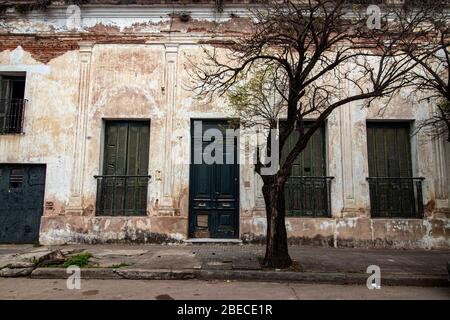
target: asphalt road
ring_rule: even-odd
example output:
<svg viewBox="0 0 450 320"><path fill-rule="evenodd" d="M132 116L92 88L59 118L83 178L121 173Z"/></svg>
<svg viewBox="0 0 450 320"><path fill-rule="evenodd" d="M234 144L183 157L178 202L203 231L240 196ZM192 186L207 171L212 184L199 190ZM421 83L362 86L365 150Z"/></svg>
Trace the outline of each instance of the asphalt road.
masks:
<svg viewBox="0 0 450 320"><path fill-rule="evenodd" d="M369 290L364 286L333 285L289 283L222 281L210 281L188 280L181 281L171 280L167 281L157 280L150 281L142 280L81 280L81 289L68 290L65 280L42 280L18 278L0 279L0 299L135 299L222 299L229 300L252 299L280 299L284 300L301 299L439 299L450 300L450 287L439 288L427 287L395 287L383 286L378 290Z"/></svg>

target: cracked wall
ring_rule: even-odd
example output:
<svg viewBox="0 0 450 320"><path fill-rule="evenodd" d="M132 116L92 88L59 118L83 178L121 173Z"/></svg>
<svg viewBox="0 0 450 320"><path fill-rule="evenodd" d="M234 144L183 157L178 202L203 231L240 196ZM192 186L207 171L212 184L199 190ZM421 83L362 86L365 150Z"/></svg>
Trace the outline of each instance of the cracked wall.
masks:
<svg viewBox="0 0 450 320"><path fill-rule="evenodd" d="M189 210L190 121L194 118L227 118L233 114L223 98L210 101L195 99L188 88L190 81L188 60L202 63L202 45L247 31L247 19L227 13L223 16L193 10L193 20L186 23L159 13L148 19L128 18L94 19L88 16L81 32L67 32L59 19L43 21L29 19L17 24L22 35L0 34L0 71L23 71L27 72L26 97L29 101L25 115L25 134L18 136L0 136L0 163L46 163L47 169L44 215L42 219L40 240L44 244L130 242L176 242L187 238ZM331 188L331 218L287 218L288 235L292 243L343 246L414 248L448 248L450 244L449 163L449 147L445 145L446 155L437 155L436 146L421 135L412 138L414 175L426 177L423 191L426 214L425 219L371 219L368 182L366 120L421 120L430 113L430 105L410 99L403 92L390 102L399 108L387 108L380 117L381 104L367 111L357 104L344 106L329 117L326 127L327 137L327 175L334 177ZM102 173L103 128L105 119L147 119L151 121L149 171L152 176L148 190L147 215L142 217L96 217L96 181L93 176ZM240 238L249 242L264 241L266 224L261 180L250 165L240 165ZM81 136L85 141L85 152L76 157L76 134L81 102L79 97L86 97L85 130ZM76 209L71 202L74 177L82 181L82 205ZM80 43L88 43L89 53L80 52ZM79 170L74 170L75 162L81 159L85 165ZM438 156L448 160L442 164L438 160ZM79 70L89 70L86 75Z"/></svg>

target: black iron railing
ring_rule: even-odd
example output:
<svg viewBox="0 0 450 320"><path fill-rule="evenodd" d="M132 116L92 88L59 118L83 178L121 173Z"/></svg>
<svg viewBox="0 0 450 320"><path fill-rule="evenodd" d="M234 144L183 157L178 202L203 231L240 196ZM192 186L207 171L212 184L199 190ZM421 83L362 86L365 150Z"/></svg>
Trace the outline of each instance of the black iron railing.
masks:
<svg viewBox="0 0 450 320"><path fill-rule="evenodd" d="M148 184L151 176L147 175L105 175L101 176L94 176L97 180L97 190L96 215L111 216L138 216L147 214L147 200Z"/></svg>
<svg viewBox="0 0 450 320"><path fill-rule="evenodd" d="M418 177L371 177L367 178L369 183L371 211L371 216L375 218L423 218L424 212L422 185L424 178Z"/></svg>
<svg viewBox="0 0 450 320"><path fill-rule="evenodd" d="M333 177L320 176L316 177L308 176L302 176L300 177L289 177L286 183L285 190L285 200L287 216L325 217L331 216L331 181Z"/></svg>
<svg viewBox="0 0 450 320"><path fill-rule="evenodd" d="M23 124L25 108L27 101L26 99L0 99L0 134L18 134L23 133Z"/></svg>

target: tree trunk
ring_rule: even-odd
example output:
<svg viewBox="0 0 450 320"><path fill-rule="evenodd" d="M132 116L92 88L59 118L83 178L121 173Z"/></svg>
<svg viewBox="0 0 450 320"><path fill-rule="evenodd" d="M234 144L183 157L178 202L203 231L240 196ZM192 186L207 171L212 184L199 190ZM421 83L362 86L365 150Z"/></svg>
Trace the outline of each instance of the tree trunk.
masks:
<svg viewBox="0 0 450 320"><path fill-rule="evenodd" d="M284 187L284 183L270 181L264 184L263 191L265 202L267 221L266 253L263 263L263 267L274 268L287 268L293 264L288 252L287 235L285 221L285 208Z"/></svg>

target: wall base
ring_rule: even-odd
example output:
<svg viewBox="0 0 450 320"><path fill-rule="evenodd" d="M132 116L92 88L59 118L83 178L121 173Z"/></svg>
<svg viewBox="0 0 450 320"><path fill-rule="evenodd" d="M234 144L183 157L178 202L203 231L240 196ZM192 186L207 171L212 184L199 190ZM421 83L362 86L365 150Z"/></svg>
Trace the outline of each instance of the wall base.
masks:
<svg viewBox="0 0 450 320"><path fill-rule="evenodd" d="M288 233L289 243L299 245L314 245L336 247L400 248L450 249L450 223L448 219L382 219L360 218L287 218L286 224ZM181 242L187 239L188 229L188 221L186 217L177 217L171 216L165 217L155 216L131 217L62 216L44 216L41 223L40 236L40 243L44 245L55 245L77 243L87 243L91 244L102 243L170 243ZM264 217L247 216L241 218L241 238L244 243L265 243L266 222Z"/></svg>
<svg viewBox="0 0 450 320"><path fill-rule="evenodd" d="M450 249L450 223L448 219L374 219L361 217L359 218L287 218L286 224L289 243L295 245L314 245L334 247L392 248ZM243 225L241 237L244 243L265 243L266 227L265 219L260 217L251 217L240 223Z"/></svg>
<svg viewBox="0 0 450 320"><path fill-rule="evenodd" d="M179 217L102 217L70 216L45 216L41 218L40 239L40 243L44 245L55 245L81 243L95 244L104 243L176 243L181 242L186 239L187 231L187 219Z"/></svg>

